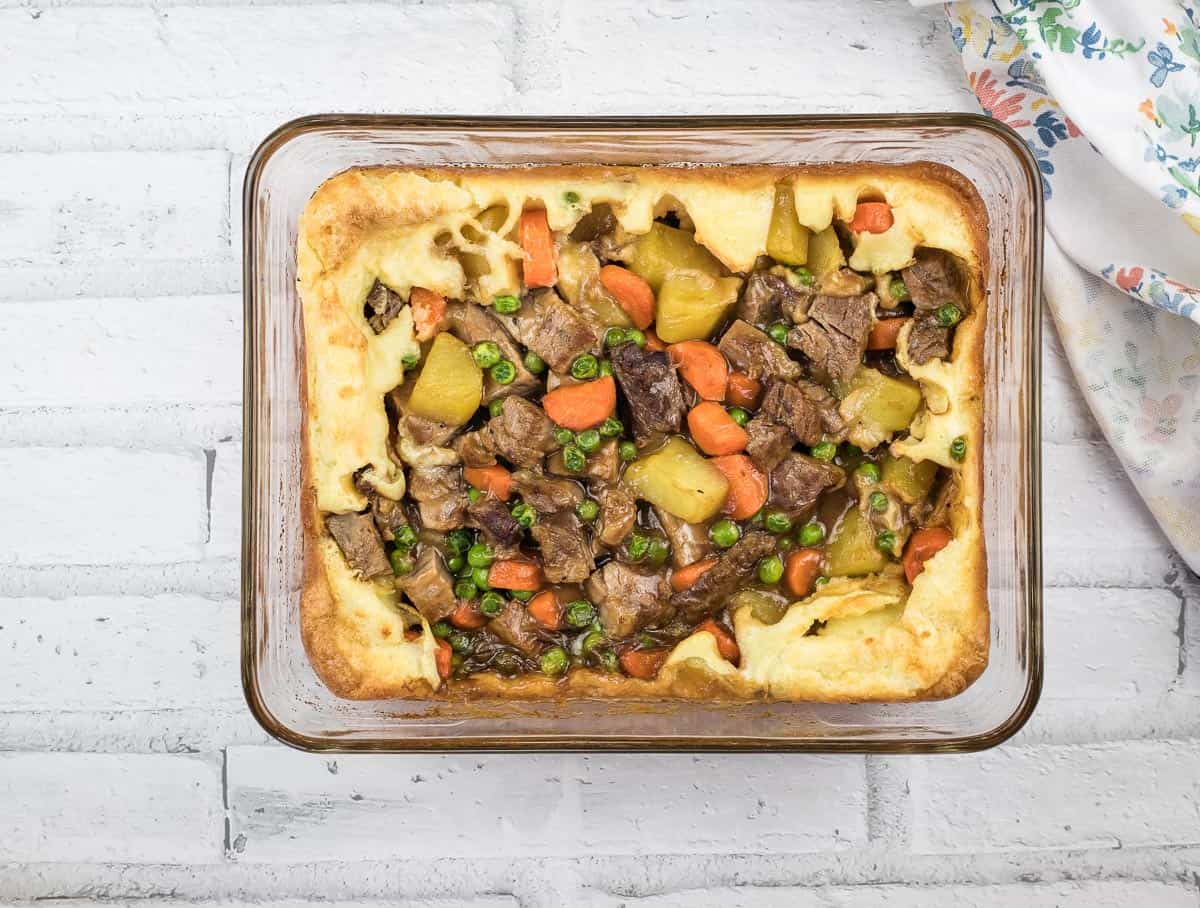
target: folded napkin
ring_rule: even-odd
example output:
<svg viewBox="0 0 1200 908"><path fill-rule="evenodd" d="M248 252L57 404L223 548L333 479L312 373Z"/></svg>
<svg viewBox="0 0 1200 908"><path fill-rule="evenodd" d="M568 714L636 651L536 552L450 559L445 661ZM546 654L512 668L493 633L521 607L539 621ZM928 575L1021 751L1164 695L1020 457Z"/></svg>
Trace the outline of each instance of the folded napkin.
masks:
<svg viewBox="0 0 1200 908"><path fill-rule="evenodd" d="M945 4L953 39L983 110L1017 131L1032 149L1043 177L1047 228L1044 291L1070 364L1098 424L1166 535L1193 570L1200 570L1200 348L1200 16L1197 5L1179 0L977 0Z"/></svg>

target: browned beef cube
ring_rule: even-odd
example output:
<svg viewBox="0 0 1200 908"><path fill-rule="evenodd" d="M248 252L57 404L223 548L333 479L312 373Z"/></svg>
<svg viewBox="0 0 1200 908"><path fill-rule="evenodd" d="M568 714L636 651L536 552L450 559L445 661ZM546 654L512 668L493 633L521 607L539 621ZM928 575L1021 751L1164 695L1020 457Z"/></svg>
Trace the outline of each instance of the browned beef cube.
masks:
<svg viewBox="0 0 1200 908"><path fill-rule="evenodd" d="M675 368L666 352L644 350L631 343L625 343L615 349L611 357L614 373L632 416L634 433L639 444L648 443L663 435L679 431L686 411L683 393Z"/></svg>
<svg viewBox="0 0 1200 908"><path fill-rule="evenodd" d="M566 372L575 358L584 353L598 349L600 338L596 328L579 312L562 301L552 288L529 293L523 300L521 308L515 314L498 316L509 328L518 341L541 357L556 372Z"/></svg>
<svg viewBox="0 0 1200 908"><path fill-rule="evenodd" d="M748 440L746 452L757 468L765 474L769 474L781 460L791 452L795 444L795 438L787 427L772 421L762 415L751 420L746 426Z"/></svg>
<svg viewBox="0 0 1200 908"><path fill-rule="evenodd" d="M607 634L613 638L627 637L646 627L662 624L670 618L673 612L670 602L670 586L665 570L648 571L616 561L610 561L590 576L585 586L585 594L597 607L601 624Z"/></svg>
<svg viewBox="0 0 1200 908"><path fill-rule="evenodd" d="M326 515L325 523L327 529L341 550L350 568L362 579L371 579L392 574L390 562L385 552L382 539L370 514L347 513Z"/></svg>
<svg viewBox="0 0 1200 908"><path fill-rule="evenodd" d="M497 638L529 655L535 655L542 647L542 642L537 632L538 624L519 602L509 601L502 612L488 623L487 627Z"/></svg>
<svg viewBox="0 0 1200 908"><path fill-rule="evenodd" d="M921 366L933 358L947 358L950 354L950 329L940 326L932 314L919 314L914 320L908 336L907 352L910 360Z"/></svg>
<svg viewBox="0 0 1200 908"><path fill-rule="evenodd" d="M819 409L800 389L796 384L775 380L769 382L759 410L759 418L765 418L787 427L795 438L806 445L811 446L820 442L823 434L823 425Z"/></svg>
<svg viewBox="0 0 1200 908"><path fill-rule="evenodd" d="M457 608L457 600L453 592L454 580L446 568L438 551L426 545L416 560L413 572L399 579L398 585L405 596L428 622L432 623L444 619Z"/></svg>
<svg viewBox="0 0 1200 908"><path fill-rule="evenodd" d="M686 621L694 623L717 614L728 605L731 596L748 581L759 560L776 552L776 539L771 535L761 531L751 531L723 554L716 565L703 574L687 589L674 593L670 601Z"/></svg>
<svg viewBox="0 0 1200 908"><path fill-rule="evenodd" d="M512 488L522 499L540 514L547 514L559 511L572 511L583 500L584 494L578 483L568 479L555 479L532 470L518 470L512 474Z"/></svg>
<svg viewBox="0 0 1200 908"><path fill-rule="evenodd" d="M596 524L596 535L600 542L609 547L617 547L631 532L636 524L637 514L637 502L622 486L610 485L602 488L598 496L600 511Z"/></svg>
<svg viewBox="0 0 1200 908"><path fill-rule="evenodd" d="M826 489L839 488L845 481L844 471L838 466L817 460L806 455L792 452L770 473L771 505L786 512L794 517L811 508Z"/></svg>
<svg viewBox="0 0 1200 908"><path fill-rule="evenodd" d="M584 581L595 567L592 551L581 526L574 514L564 512L545 516L538 520L530 532L540 549L544 575L549 583L576 583Z"/></svg>
<svg viewBox="0 0 1200 908"><path fill-rule="evenodd" d="M656 506L654 513L656 518L671 546L672 565L677 568L696 562L712 554L713 546L708 536L707 526L689 523Z"/></svg>
<svg viewBox="0 0 1200 908"><path fill-rule="evenodd" d="M772 378L791 380L801 377L800 366L787 355L786 349L762 331L740 319L732 323L721 338L718 347L736 370L743 372L757 380Z"/></svg>
<svg viewBox="0 0 1200 908"><path fill-rule="evenodd" d="M961 269L953 256L943 250L933 249L921 249L916 252L914 264L902 270L901 274L915 307L924 310L934 310L947 303L952 303L965 310L966 283Z"/></svg>

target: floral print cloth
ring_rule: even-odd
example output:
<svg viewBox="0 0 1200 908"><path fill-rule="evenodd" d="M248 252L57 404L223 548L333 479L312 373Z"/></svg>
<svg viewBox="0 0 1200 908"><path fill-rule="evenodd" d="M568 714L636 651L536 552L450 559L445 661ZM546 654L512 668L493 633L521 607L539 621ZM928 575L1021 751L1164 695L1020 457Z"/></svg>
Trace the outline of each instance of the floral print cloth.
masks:
<svg viewBox="0 0 1200 908"><path fill-rule="evenodd" d="M1015 129L1031 147L1042 173L1047 227L1044 286L1046 299L1076 378L1101 428L1166 535L1193 570L1200 570L1200 276L1200 8L1183 0L974 0L946 4L953 40L962 56L968 79L984 111Z"/></svg>

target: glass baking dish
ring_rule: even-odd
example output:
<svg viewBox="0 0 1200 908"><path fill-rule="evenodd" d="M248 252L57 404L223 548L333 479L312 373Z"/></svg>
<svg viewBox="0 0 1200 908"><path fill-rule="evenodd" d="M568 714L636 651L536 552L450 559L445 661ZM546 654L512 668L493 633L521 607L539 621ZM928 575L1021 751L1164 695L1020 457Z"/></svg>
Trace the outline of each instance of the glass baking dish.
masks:
<svg viewBox="0 0 1200 908"><path fill-rule="evenodd" d="M1015 132L981 115L936 115L553 119L317 115L287 123L264 141L248 164L244 187L245 401L242 596L244 690L251 710L267 731L289 745L319 751L389 751L483 749L848 751L853 752L957 752L991 747L1015 733L1031 715L1043 683L1040 456L1040 307L1042 196L1037 164ZM297 223L303 207L322 180L355 165L722 164L933 161L955 168L976 185L989 216L988 331L985 358L985 520L991 624L991 660L984 674L962 694L948 700L897 704L735 703L577 700L546 702L347 701L330 694L311 668L302 644L298 621L301 567L300 470L302 324L295 284Z"/></svg>

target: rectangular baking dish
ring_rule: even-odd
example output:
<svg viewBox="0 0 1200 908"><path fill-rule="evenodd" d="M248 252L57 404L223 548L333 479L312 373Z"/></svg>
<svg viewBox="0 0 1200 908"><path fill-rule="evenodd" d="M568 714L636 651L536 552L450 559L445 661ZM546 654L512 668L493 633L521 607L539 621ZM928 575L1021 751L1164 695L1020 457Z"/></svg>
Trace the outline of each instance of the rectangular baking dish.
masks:
<svg viewBox="0 0 1200 908"><path fill-rule="evenodd" d="M1012 130L979 115L937 115L551 119L315 115L286 124L262 142L248 165L244 187L244 278L245 328L242 610L242 675L248 705L265 730L287 744L312 751L513 750L717 750L889 752L960 752L993 746L1015 733L1030 716L1040 693L1043 671L1040 479L1040 306L1042 199L1039 171L1027 148ZM967 691L949 700L898 704L738 703L574 700L531 702L346 701L335 697L319 682L305 654L298 627L301 562L300 476L302 324L295 285L297 221L309 197L322 181L349 167L376 164L521 166L553 163L701 165L838 162L900 163L931 160L956 169L976 185L989 217L988 330L985 357L985 515L991 631L990 666Z"/></svg>

